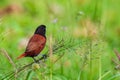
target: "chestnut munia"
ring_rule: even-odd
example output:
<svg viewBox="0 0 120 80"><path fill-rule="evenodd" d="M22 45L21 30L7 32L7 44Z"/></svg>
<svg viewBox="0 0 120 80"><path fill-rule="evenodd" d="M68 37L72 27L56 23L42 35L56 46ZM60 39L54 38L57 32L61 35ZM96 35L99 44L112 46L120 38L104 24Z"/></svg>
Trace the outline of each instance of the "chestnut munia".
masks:
<svg viewBox="0 0 120 80"><path fill-rule="evenodd" d="M30 39L26 48L25 52L18 57L16 58L19 59L25 57L32 57L35 61L34 57L38 55L44 48L46 43L46 35L45 37L46 30L46 26L45 25L42 25L38 26L34 33L34 34Z"/></svg>

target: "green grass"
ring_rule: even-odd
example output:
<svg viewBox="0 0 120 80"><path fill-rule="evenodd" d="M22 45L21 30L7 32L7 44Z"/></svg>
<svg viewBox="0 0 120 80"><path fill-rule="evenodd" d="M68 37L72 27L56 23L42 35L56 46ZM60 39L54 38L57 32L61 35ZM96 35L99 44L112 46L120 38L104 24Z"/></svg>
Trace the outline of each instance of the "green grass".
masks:
<svg viewBox="0 0 120 80"><path fill-rule="evenodd" d="M4 11L5 13L1 15L0 20L0 79L5 78L5 80L9 80L7 79L11 76L13 76L9 79L14 80L120 80L120 69L114 69L119 63L115 54L113 50L115 48L120 52L120 26L120 18L119 13L120 15L119 6L120 0L78 0L38 0L31 1L29 0L1 0L0 5L0 11ZM25 48L25 41L28 41L33 34L36 27L41 24L45 24L47 27L47 43L45 49L40 53L45 54L47 51L52 53L52 48L56 48L57 46L64 45L57 50L53 56L49 58L44 62L39 64L40 68L35 68L31 65L22 71L17 74L17 77L11 74L8 76L6 75L17 69L17 70L30 63L34 61L30 58L25 58L18 60L15 59L24 52ZM17 9L12 9L11 13L5 12L5 8L9 5L13 5L14 8L17 7ZM11 59L8 59L8 56L4 55L6 51ZM118 64L114 64L112 61L113 58ZM56 44L62 40L62 44ZM35 58L40 59L40 55ZM53 62L58 59L56 63ZM9 62L13 60L13 63ZM63 55L60 59L58 58Z"/></svg>

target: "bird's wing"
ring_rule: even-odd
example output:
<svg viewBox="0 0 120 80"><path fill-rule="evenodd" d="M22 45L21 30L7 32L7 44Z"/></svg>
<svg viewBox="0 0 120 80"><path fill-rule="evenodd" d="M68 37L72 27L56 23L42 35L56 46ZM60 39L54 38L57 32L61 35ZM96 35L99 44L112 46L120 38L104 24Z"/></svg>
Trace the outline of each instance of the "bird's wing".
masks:
<svg viewBox="0 0 120 80"><path fill-rule="evenodd" d="M39 50L43 47L44 47L46 41L44 37L43 36L35 35L30 39L30 42L29 40L28 44L26 48L26 52L31 52L32 51Z"/></svg>

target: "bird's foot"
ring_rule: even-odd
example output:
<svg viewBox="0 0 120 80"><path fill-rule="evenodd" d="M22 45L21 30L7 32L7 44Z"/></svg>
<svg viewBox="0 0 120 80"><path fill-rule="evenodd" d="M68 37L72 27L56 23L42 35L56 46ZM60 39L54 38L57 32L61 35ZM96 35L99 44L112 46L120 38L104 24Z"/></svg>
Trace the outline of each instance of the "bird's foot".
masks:
<svg viewBox="0 0 120 80"><path fill-rule="evenodd" d="M37 64L37 60L33 57L32 57L35 63L36 62Z"/></svg>
<svg viewBox="0 0 120 80"><path fill-rule="evenodd" d="M48 54L43 54L42 56L44 60L44 62L45 62L48 56L46 55Z"/></svg>

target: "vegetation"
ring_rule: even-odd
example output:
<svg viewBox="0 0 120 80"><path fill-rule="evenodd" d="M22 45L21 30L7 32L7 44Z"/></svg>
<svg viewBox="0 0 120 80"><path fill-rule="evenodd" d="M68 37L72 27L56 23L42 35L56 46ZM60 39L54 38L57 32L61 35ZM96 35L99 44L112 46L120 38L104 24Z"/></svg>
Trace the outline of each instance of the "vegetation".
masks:
<svg viewBox="0 0 120 80"><path fill-rule="evenodd" d="M120 80L120 74L119 57L114 54L118 54L120 51L120 26L120 20L119 13L120 15L119 6L120 0L76 0L33 0L35 1L29 0L1 0L0 3L0 79L5 80ZM28 58L28 57L17 60L16 58L24 52L27 42L33 34L36 27L44 23L47 27L47 43L45 48L40 55L35 58L40 61L38 63L34 63L32 58ZM43 54L49 55L44 60L42 56ZM115 51L114 53L114 49L116 49Z"/></svg>

